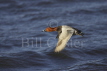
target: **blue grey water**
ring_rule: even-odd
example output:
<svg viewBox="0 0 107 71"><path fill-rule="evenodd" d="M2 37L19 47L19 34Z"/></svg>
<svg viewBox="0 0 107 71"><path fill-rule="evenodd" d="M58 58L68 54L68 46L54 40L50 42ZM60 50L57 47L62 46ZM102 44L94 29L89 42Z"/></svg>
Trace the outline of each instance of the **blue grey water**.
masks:
<svg viewBox="0 0 107 71"><path fill-rule="evenodd" d="M107 71L107 0L0 0L0 71ZM57 32L40 32L43 30L47 27L50 26L48 25L52 26L68 25L76 28L79 29L85 34L84 37L78 36L72 36L65 49L59 53L55 53L54 51L57 40L56 38Z"/></svg>

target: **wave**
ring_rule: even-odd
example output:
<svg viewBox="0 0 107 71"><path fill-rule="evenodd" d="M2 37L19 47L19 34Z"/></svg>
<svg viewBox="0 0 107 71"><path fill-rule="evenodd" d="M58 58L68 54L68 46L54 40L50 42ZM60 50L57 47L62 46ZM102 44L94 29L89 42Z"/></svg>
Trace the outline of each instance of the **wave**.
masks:
<svg viewBox="0 0 107 71"><path fill-rule="evenodd" d="M11 49L12 47L12 45L10 44L0 44L0 49Z"/></svg>
<svg viewBox="0 0 107 71"><path fill-rule="evenodd" d="M101 10L98 11L105 14L107 14L107 9L103 9Z"/></svg>
<svg viewBox="0 0 107 71"><path fill-rule="evenodd" d="M0 57L0 68L21 68L33 66L38 66L36 67L41 66L45 66L46 65L45 61L44 56L41 55L35 52L31 51L24 51L26 52L12 53L7 56L4 56Z"/></svg>
<svg viewBox="0 0 107 71"><path fill-rule="evenodd" d="M86 10L78 10L74 12L70 12L72 13L75 14L81 14L79 13L85 14L89 14L96 13L94 11Z"/></svg>
<svg viewBox="0 0 107 71"><path fill-rule="evenodd" d="M106 0L56 0L54 1L65 2L104 2Z"/></svg>
<svg viewBox="0 0 107 71"><path fill-rule="evenodd" d="M76 71L74 70L78 71L82 70L81 71L87 70L100 71L98 70L105 71L107 68L106 69L107 64L105 63L103 63L103 61L107 62L107 60L103 59L100 59L96 60L91 60L84 62L76 64L73 66L67 69L68 70ZM103 65L103 69L102 67Z"/></svg>
<svg viewBox="0 0 107 71"><path fill-rule="evenodd" d="M93 15L98 14L102 14L100 13L106 14L107 13L107 9L97 10L98 9L94 10L90 10L80 9L82 10L70 11L65 11L64 16L66 13L73 14L95 14Z"/></svg>
<svg viewBox="0 0 107 71"><path fill-rule="evenodd" d="M0 3L17 3L13 0L0 0Z"/></svg>
<svg viewBox="0 0 107 71"><path fill-rule="evenodd" d="M98 55L102 55L102 56L106 54L107 54L107 49L103 49L99 48L97 49L92 50L88 51L85 51L85 54L91 55L95 55L93 56L97 55L100 56Z"/></svg>
<svg viewBox="0 0 107 71"><path fill-rule="evenodd" d="M42 1L38 3L37 2L37 6L43 6L52 5L54 3L51 1Z"/></svg>

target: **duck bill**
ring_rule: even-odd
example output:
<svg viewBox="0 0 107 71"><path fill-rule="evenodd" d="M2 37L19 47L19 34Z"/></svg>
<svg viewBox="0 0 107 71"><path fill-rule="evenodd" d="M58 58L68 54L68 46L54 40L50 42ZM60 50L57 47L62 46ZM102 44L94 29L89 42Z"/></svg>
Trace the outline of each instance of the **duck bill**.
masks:
<svg viewBox="0 0 107 71"><path fill-rule="evenodd" d="M47 32L44 30L42 30L42 32Z"/></svg>

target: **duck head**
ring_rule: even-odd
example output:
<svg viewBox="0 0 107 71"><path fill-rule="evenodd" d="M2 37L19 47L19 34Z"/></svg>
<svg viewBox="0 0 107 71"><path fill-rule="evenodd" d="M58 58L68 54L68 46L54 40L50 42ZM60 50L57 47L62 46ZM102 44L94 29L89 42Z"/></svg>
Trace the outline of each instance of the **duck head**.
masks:
<svg viewBox="0 0 107 71"><path fill-rule="evenodd" d="M50 32L57 31L57 27L49 27L44 30L42 31L45 32Z"/></svg>

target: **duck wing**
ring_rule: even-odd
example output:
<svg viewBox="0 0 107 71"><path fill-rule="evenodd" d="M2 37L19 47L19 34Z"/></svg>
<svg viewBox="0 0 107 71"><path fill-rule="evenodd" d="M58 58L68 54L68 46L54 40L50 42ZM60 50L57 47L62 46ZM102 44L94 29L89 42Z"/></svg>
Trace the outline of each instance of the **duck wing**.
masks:
<svg viewBox="0 0 107 71"><path fill-rule="evenodd" d="M68 29L62 28L62 31L59 36L58 39L57 45L55 49L55 52L59 52L64 49L71 36L73 35L74 31L73 29Z"/></svg>

